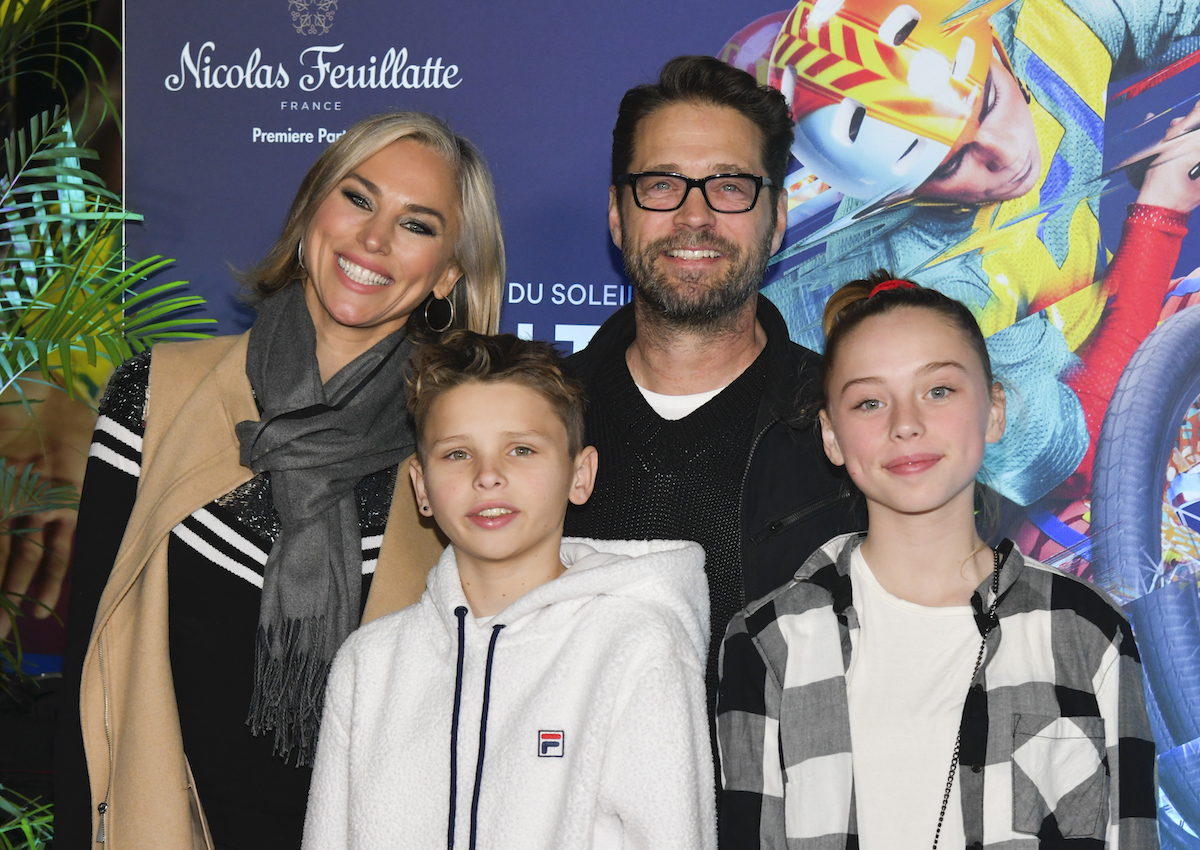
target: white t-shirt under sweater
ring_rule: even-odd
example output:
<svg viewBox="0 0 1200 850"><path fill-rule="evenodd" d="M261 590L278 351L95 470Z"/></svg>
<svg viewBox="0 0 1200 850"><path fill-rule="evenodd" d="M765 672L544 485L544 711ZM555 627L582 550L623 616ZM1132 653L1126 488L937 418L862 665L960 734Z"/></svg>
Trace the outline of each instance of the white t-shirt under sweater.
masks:
<svg viewBox="0 0 1200 850"><path fill-rule="evenodd" d="M689 415L712 399L722 391L724 387L699 393L683 395L670 395L653 392L646 389L635 383L642 395L657 415L663 419L672 421L682 419Z"/></svg>
<svg viewBox="0 0 1200 850"><path fill-rule="evenodd" d="M951 759L974 664L981 638L970 606L927 607L898 598L882 587L858 549L852 554L850 575L860 623L847 682L858 832L862 850L928 850L933 841ZM938 847L961 848L965 842L958 777L956 773Z"/></svg>

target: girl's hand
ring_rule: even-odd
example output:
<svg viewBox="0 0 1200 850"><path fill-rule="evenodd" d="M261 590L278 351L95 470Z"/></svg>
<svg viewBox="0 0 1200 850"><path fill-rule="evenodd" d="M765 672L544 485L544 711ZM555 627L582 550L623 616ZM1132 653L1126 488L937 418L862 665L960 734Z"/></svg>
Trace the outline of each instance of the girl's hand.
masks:
<svg viewBox="0 0 1200 850"><path fill-rule="evenodd" d="M1158 146L1147 153L1156 155L1146 171L1145 178L1137 198L1138 203L1163 207L1187 214L1200 205L1200 99L1188 115L1172 120L1166 134Z"/></svg>

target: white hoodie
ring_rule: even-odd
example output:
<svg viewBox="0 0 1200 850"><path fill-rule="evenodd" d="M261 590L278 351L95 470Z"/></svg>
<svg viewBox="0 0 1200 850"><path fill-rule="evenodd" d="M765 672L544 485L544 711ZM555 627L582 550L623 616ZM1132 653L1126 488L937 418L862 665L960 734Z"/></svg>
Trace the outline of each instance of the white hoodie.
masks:
<svg viewBox="0 0 1200 850"><path fill-rule="evenodd" d="M469 612L451 547L430 573L426 592L417 604L379 619L354 633L339 651L330 675L304 833L304 850L435 847L525 850L571 848L712 848L716 845L713 771L703 683L710 621L703 549L696 543L675 541L564 541L561 551L566 573L526 594L481 626Z"/></svg>

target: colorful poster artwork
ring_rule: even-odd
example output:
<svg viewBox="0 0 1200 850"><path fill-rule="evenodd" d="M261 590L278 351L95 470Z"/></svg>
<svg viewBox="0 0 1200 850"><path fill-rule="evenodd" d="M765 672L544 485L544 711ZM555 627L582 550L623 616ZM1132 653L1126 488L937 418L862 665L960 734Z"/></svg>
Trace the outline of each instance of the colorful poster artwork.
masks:
<svg viewBox="0 0 1200 850"><path fill-rule="evenodd" d="M803 2L749 23L726 43L720 57L784 92L798 126L789 179L789 227L784 249L774 258L776 277L763 291L783 310L794 340L819 351L823 303L839 285L882 267L966 302L980 323L1010 408L1005 438L988 449L982 479L999 496L995 529L1044 562L1097 583L1127 607L1140 642L1159 752L1163 846L1200 848L1200 611L1196 575L1200 561L1200 298L1200 243L1186 235L1190 212L1200 203L1200 62L1197 9L1100 0L997 2L854 0Z"/></svg>

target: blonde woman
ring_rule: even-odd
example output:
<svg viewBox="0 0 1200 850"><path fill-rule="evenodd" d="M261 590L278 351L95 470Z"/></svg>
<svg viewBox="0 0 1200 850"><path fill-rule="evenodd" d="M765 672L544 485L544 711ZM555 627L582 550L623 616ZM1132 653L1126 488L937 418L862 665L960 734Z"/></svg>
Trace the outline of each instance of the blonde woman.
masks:
<svg viewBox="0 0 1200 850"><path fill-rule="evenodd" d="M403 376L413 343L454 327L496 331L505 257L490 175L478 151L437 119L418 113L392 113L360 121L322 154L304 179L278 240L246 282L260 301L253 328L239 336L159 347L118 370L103 401L83 493L74 572L64 706L79 696L80 715L63 710L57 754L57 839L65 848L103 841L108 849L177 847L256 848L298 847L329 664L343 641L361 622L416 601L442 545L416 512L406 466L415 442L406 414Z"/></svg>

